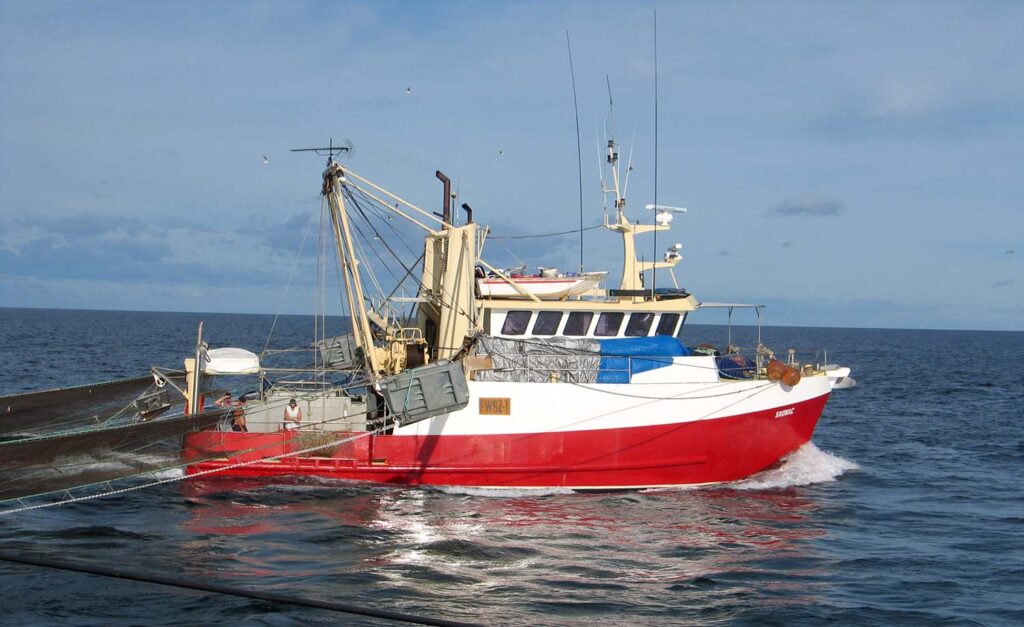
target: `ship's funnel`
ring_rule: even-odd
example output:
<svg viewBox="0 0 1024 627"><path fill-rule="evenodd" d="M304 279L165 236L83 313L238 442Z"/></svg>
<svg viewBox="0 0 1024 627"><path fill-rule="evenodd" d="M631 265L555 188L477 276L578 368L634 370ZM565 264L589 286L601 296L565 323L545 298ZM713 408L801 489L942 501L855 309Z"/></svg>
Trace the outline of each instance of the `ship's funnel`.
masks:
<svg viewBox="0 0 1024 627"><path fill-rule="evenodd" d="M443 192L444 196L443 203L443 209L442 218L446 225L451 223L451 181L446 175L439 170L437 170L435 175L443 184Z"/></svg>

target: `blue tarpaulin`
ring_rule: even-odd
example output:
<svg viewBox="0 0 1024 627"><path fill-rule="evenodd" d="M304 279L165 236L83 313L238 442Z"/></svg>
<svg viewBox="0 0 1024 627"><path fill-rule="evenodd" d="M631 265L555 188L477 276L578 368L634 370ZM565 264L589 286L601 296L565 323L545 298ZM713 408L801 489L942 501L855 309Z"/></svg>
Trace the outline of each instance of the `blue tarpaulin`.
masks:
<svg viewBox="0 0 1024 627"><path fill-rule="evenodd" d="M671 365L673 356L690 356L692 351L676 338L667 336L656 336L656 337L622 338L599 340L601 355L597 383L629 383L631 375Z"/></svg>

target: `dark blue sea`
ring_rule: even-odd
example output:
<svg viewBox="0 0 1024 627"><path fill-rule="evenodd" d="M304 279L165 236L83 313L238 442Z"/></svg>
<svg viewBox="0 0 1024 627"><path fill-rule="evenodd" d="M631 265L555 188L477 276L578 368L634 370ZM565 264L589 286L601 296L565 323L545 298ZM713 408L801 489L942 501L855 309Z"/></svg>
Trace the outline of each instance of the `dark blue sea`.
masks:
<svg viewBox="0 0 1024 627"><path fill-rule="evenodd" d="M266 482L184 481L74 504L0 516L0 552L50 557L453 620L500 625L966 624L1024 625L1024 332L996 332L765 327L764 342L775 349L827 347L830 361L852 367L859 386L834 392L813 440L779 468L740 484L715 488L594 494L485 492L349 485L318 482L281 485ZM275 317L247 315L0 309L0 395L143 375L151 365L178 367L195 342L196 323L203 319L209 344L262 350ZM235 625L386 624L377 620L0 562L1 623L22 625L191 624ZM312 317L278 318L270 346L285 347L309 342L314 330ZM725 327L687 325L681 335L687 343L725 342ZM753 330L735 327L733 343L752 345Z"/></svg>

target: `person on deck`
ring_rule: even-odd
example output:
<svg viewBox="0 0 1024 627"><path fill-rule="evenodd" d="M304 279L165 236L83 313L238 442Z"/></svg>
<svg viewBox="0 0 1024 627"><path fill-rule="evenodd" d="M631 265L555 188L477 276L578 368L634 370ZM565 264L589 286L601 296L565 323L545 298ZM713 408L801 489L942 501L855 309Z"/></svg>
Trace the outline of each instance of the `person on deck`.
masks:
<svg viewBox="0 0 1024 627"><path fill-rule="evenodd" d="M240 432L248 432L244 412L245 403L243 398L236 402L234 401L230 392L225 392L222 396L217 399L215 403L216 407L232 408L231 431Z"/></svg>
<svg viewBox="0 0 1024 627"><path fill-rule="evenodd" d="M232 414L232 430L240 432L248 432L248 429L246 425L245 412L246 400L244 395L234 404L234 408Z"/></svg>
<svg viewBox="0 0 1024 627"><path fill-rule="evenodd" d="M282 424L283 429L290 430L298 429L302 419L302 413L295 399L290 399L289 403L284 412L284 420Z"/></svg>

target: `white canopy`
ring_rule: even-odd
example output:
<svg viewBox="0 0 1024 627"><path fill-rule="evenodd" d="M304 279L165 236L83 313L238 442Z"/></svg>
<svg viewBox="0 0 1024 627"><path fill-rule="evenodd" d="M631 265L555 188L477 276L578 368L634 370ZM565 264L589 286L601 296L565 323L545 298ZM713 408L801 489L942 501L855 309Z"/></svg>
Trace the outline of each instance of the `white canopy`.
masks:
<svg viewBox="0 0 1024 627"><path fill-rule="evenodd" d="M219 348L206 351L207 358L203 372L208 375L228 375L257 374L260 369L259 356L247 350L239 348Z"/></svg>

